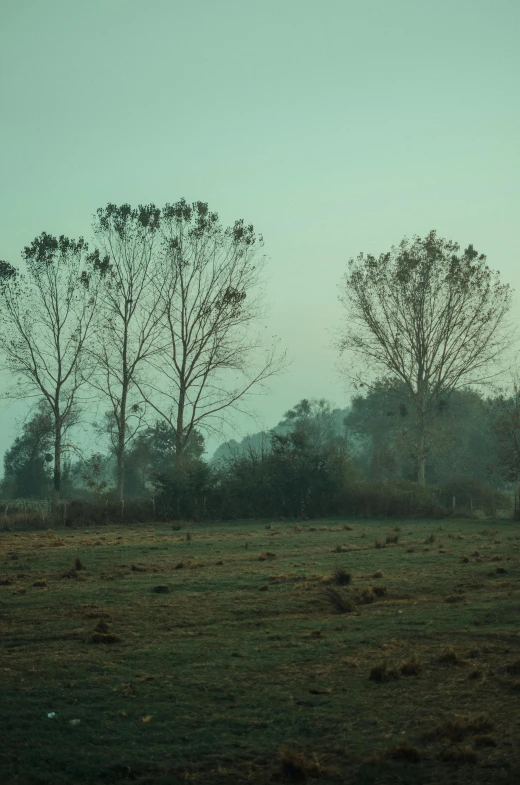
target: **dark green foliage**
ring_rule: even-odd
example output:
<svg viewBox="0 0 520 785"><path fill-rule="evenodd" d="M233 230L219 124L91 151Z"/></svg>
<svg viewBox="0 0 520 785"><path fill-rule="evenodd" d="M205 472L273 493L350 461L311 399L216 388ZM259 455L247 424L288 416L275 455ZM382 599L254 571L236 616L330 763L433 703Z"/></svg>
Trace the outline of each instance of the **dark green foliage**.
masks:
<svg viewBox="0 0 520 785"><path fill-rule="evenodd" d="M41 402L32 418L23 424L22 435L17 437L11 447L6 453L4 459L4 470L3 493L6 497L17 498L45 498L50 492L52 479L51 468L54 426L51 412L46 402Z"/></svg>
<svg viewBox="0 0 520 785"><path fill-rule="evenodd" d="M201 432L193 431L184 449L183 458L184 472L175 472L176 454L176 432L166 421L157 420L153 425L142 430L135 439L125 459L125 484L127 497L138 497L146 495L155 487L164 491L167 485L170 489L169 493L179 494L181 486L188 481L189 491L193 490L193 474L195 464L201 465L200 459L204 451L204 440ZM170 487L173 482L176 488ZM191 467L188 472L186 467Z"/></svg>
<svg viewBox="0 0 520 785"><path fill-rule="evenodd" d="M354 461L363 471L369 479L386 482L415 478L416 470L415 441L416 435L410 412L409 396L404 384L381 381L365 394L354 397L350 411L346 417L346 427L355 437ZM439 401L435 415L427 432L428 457L426 475L427 482L432 485L440 485L450 481L455 476L464 476L487 482L493 479L497 462L497 447L490 404L473 390L457 390L450 393L447 391Z"/></svg>

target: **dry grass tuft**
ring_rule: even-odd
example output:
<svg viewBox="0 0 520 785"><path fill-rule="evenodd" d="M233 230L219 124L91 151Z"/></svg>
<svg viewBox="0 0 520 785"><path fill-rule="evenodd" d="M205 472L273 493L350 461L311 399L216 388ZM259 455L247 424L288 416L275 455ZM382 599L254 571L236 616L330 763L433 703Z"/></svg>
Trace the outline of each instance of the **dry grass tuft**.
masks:
<svg viewBox="0 0 520 785"><path fill-rule="evenodd" d="M281 772L282 780L293 782L306 782L308 777L314 777L318 776L324 772L315 759L307 757L298 751L288 748L279 750L281 766Z"/></svg>
<svg viewBox="0 0 520 785"><path fill-rule="evenodd" d="M187 542L191 542L192 538L192 534L188 531L186 534L186 540Z"/></svg>
<svg viewBox="0 0 520 785"><path fill-rule="evenodd" d="M153 587L152 591L156 593L169 593L170 591L169 587L166 585L158 585Z"/></svg>
<svg viewBox="0 0 520 785"><path fill-rule="evenodd" d="M465 600L465 596L461 594L451 594L447 596L446 595L444 602L447 603L455 603L460 602Z"/></svg>
<svg viewBox="0 0 520 785"><path fill-rule="evenodd" d="M32 585L35 587L38 587L43 588L47 586L45 578L40 580L38 580L34 581Z"/></svg>
<svg viewBox="0 0 520 785"><path fill-rule="evenodd" d="M111 633L100 633L94 632L91 637L91 641L94 643L107 644L116 643L119 639L115 634Z"/></svg>
<svg viewBox="0 0 520 785"><path fill-rule="evenodd" d="M78 578L78 574L76 570L75 569L71 569L61 574L61 579L76 579Z"/></svg>
<svg viewBox="0 0 520 785"><path fill-rule="evenodd" d="M372 574L372 578L377 579L379 579L383 577L383 572L380 570L377 571Z"/></svg>
<svg viewBox="0 0 520 785"><path fill-rule="evenodd" d="M325 596L333 606L338 613L347 613L352 612L355 608L354 603L348 598L342 597L338 592L331 588L328 588L325 592Z"/></svg>
<svg viewBox="0 0 520 785"><path fill-rule="evenodd" d="M520 675L520 659L518 659L504 666L504 670L508 675L512 676L516 676Z"/></svg>
<svg viewBox="0 0 520 785"><path fill-rule="evenodd" d="M337 553L341 553L348 552L348 548L346 546L339 544L334 547L333 552Z"/></svg>
<svg viewBox="0 0 520 785"><path fill-rule="evenodd" d="M434 534L432 533L424 540L424 544L433 544L436 540L436 538Z"/></svg>
<svg viewBox="0 0 520 785"><path fill-rule="evenodd" d="M417 675L420 673L422 666L419 657L414 653L411 658L400 665L399 669L401 676L410 676Z"/></svg>
<svg viewBox="0 0 520 785"><path fill-rule="evenodd" d="M343 526L343 530L348 531L353 531L353 527L347 524L346 524L344 525Z"/></svg>
<svg viewBox="0 0 520 785"><path fill-rule="evenodd" d="M386 757L396 760L403 760L411 762L419 762L421 759L421 751L417 748L409 745L407 741L404 740L386 752Z"/></svg>
<svg viewBox="0 0 520 785"><path fill-rule="evenodd" d="M377 538L374 542L374 548L376 549L380 549L386 546L379 540Z"/></svg>
<svg viewBox="0 0 520 785"><path fill-rule="evenodd" d="M425 735L428 739L445 738L452 742L457 742L462 741L467 735L484 734L494 729L493 723L487 714L481 714L473 716L461 715L456 714L439 721L433 731Z"/></svg>
<svg viewBox="0 0 520 785"><path fill-rule="evenodd" d="M104 620L100 620L96 626L92 635L91 636L91 641L94 643L109 644L119 641L118 637L113 633L110 630L108 626Z"/></svg>
<svg viewBox="0 0 520 785"><path fill-rule="evenodd" d="M400 675L398 670L395 668L389 668L386 661L377 665L372 668L369 675L369 679L379 682L387 682L393 680L399 679Z"/></svg>
<svg viewBox="0 0 520 785"><path fill-rule="evenodd" d="M392 535L388 534L386 538L386 544L397 544L399 540L399 536L398 534Z"/></svg>
<svg viewBox="0 0 520 785"><path fill-rule="evenodd" d="M80 557L76 557L74 567L77 571L85 569L83 564L81 561Z"/></svg>
<svg viewBox="0 0 520 785"><path fill-rule="evenodd" d="M454 664L461 663L462 661L457 653L452 646L447 646L442 653L439 658L439 662L447 664Z"/></svg>
<svg viewBox="0 0 520 785"><path fill-rule="evenodd" d="M361 599L364 604L369 604L375 601L375 596L374 591L370 588L366 588L362 590L361 595Z"/></svg>
<svg viewBox="0 0 520 785"><path fill-rule="evenodd" d="M470 561L468 557L464 556L460 559L461 563L466 564Z"/></svg>
<svg viewBox="0 0 520 785"><path fill-rule="evenodd" d="M276 558L276 554L272 552L268 551L264 552L263 552L258 556L258 560L261 561L272 560Z"/></svg>
<svg viewBox="0 0 520 785"><path fill-rule="evenodd" d="M385 586L373 586L372 590L375 596L379 597L383 597L387 596L387 587Z"/></svg>
<svg viewBox="0 0 520 785"><path fill-rule="evenodd" d="M301 526L297 524L296 523L293 527L294 532L297 533L301 533L303 530Z"/></svg>
<svg viewBox="0 0 520 785"><path fill-rule="evenodd" d="M132 572L138 572L142 573L147 572L147 568L146 567L142 567L132 563L131 566L131 567Z"/></svg>
<svg viewBox="0 0 520 785"><path fill-rule="evenodd" d="M341 568L337 568L334 573L332 579L333 583L337 585L343 586L347 585L351 583L351 574L345 570Z"/></svg>
<svg viewBox="0 0 520 785"><path fill-rule="evenodd" d="M441 761L460 764L469 763L475 763L477 760L477 756L471 745L460 745L449 747L441 752L440 757Z"/></svg>

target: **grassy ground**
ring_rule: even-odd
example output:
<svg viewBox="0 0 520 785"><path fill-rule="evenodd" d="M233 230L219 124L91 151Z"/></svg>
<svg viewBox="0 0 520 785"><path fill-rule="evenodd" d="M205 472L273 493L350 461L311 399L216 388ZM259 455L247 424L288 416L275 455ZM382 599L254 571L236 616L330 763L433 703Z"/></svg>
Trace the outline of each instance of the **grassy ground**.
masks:
<svg viewBox="0 0 520 785"><path fill-rule="evenodd" d="M100 782L181 783L347 782L362 785L389 783L507 783L520 782L518 734L520 720L519 541L517 523L456 520L428 522L335 521L190 525L177 532L167 525L80 531L0 532L0 736L0 781L7 784Z"/></svg>

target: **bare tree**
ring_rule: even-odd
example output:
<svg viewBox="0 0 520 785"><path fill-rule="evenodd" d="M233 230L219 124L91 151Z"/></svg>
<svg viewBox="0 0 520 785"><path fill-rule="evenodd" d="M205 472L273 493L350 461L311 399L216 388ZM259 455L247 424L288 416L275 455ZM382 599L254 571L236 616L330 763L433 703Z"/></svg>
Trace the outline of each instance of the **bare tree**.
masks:
<svg viewBox="0 0 520 785"><path fill-rule="evenodd" d="M157 349L159 312L157 294L159 288L156 251L161 211L153 205L139 206L136 210L126 204L119 206L108 204L106 208L99 208L94 218L94 232L99 245L97 252L98 263L105 271L101 302L102 315L96 342L92 349L98 371L90 382L110 403L109 418L117 461L117 492L119 500L124 498L124 470L126 450L143 423L142 401L138 392L139 374L145 361L154 355Z"/></svg>
<svg viewBox="0 0 520 785"><path fill-rule="evenodd" d="M339 336L338 347L350 360L344 371L360 384L369 385L371 380L384 376L404 383L415 419L416 439L417 481L424 485L429 429L443 399L454 390L468 385L488 382L497 371L498 362L511 340L511 330L507 318L511 305L511 289L486 265L486 258L470 245L461 253L457 243L440 238L432 231L424 238L404 239L398 247L378 257L361 255L349 261L349 268L344 278L340 299L347 312L344 327Z"/></svg>
<svg viewBox="0 0 520 785"><path fill-rule="evenodd" d="M253 331L263 313L261 282L264 259L257 258L264 241L255 234L253 227L239 220L231 228L223 228L217 214L209 211L206 203L198 202L189 206L184 199L174 204L168 204L162 209L161 226L163 272L156 279L163 332L161 353L148 357L148 363L154 373L153 378L139 383L143 398L175 431L176 462L180 462L196 429L218 430L229 414L242 408L246 396L285 366L285 355L278 353L276 341L267 342L262 331Z"/></svg>
<svg viewBox="0 0 520 785"><path fill-rule="evenodd" d="M80 391L91 371L90 362L85 349L94 329L100 271L96 259L88 254L88 246L82 238L76 241L62 236L58 239L43 232L22 252L28 274L22 274L7 262L0 262L0 344L6 369L13 374L16 384L14 393L17 398L43 397L52 413L54 428L54 453L53 508L57 508L60 499L61 469L64 433L77 417Z"/></svg>

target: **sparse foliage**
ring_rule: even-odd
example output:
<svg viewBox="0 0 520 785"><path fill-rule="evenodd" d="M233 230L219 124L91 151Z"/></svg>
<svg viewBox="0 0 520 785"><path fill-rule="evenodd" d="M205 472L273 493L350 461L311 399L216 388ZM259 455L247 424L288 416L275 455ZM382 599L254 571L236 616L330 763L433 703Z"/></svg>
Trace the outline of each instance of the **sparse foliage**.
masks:
<svg viewBox="0 0 520 785"><path fill-rule="evenodd" d="M54 430L54 453L53 506L57 507L60 497L63 438L65 426L72 423L78 411L80 391L92 371L86 348L95 324L99 279L99 269L95 257L88 253L88 246L82 238L75 240L62 236L56 238L44 232L24 249L23 257L27 271L25 275L6 262L0 262L0 344L6 368L16 379L15 397L36 397L45 399L53 418Z"/></svg>
<svg viewBox="0 0 520 785"><path fill-rule="evenodd" d="M102 396L108 399L110 407L108 422L112 432L117 463L117 492L119 500L124 498L124 471L126 450L143 424L143 403L138 388L142 366L159 349L159 306L156 294L158 286L157 244L161 211L152 204L133 208L127 204L119 206L110 204L98 210L94 218L93 230L98 244L95 257L96 264L103 273L103 286L101 294L101 312L95 344L90 348L98 370L90 381Z"/></svg>
<svg viewBox="0 0 520 785"><path fill-rule="evenodd" d="M263 260L257 256L264 242L255 233L253 227L240 220L227 229L222 226L217 214L209 211L207 204L200 202L190 205L183 200L163 207L161 217L162 266L160 276L155 277L155 297L159 306L162 342L161 352L148 355L147 363L154 376L139 380L140 392L151 408L170 425L176 435L176 462L181 461L194 430L215 430L232 410L242 410L246 397L283 368L286 358L277 351L277 341L267 342L258 323L264 311L261 291Z"/></svg>
<svg viewBox="0 0 520 785"><path fill-rule="evenodd" d="M507 319L511 304L510 286L500 282L500 276L486 265L486 257L469 245L462 253L457 243L440 238L433 230L424 238L405 239L396 247L378 257L362 254L349 261L349 268L344 278L340 299L347 311L347 319L339 339L339 349L352 363L346 370L362 385L366 385L371 377L376 380L382 375L401 382L405 387L415 426L415 455L418 482L424 485L426 461L429 449L429 431L442 399L460 387L489 381L497 371L497 364L512 337Z"/></svg>

